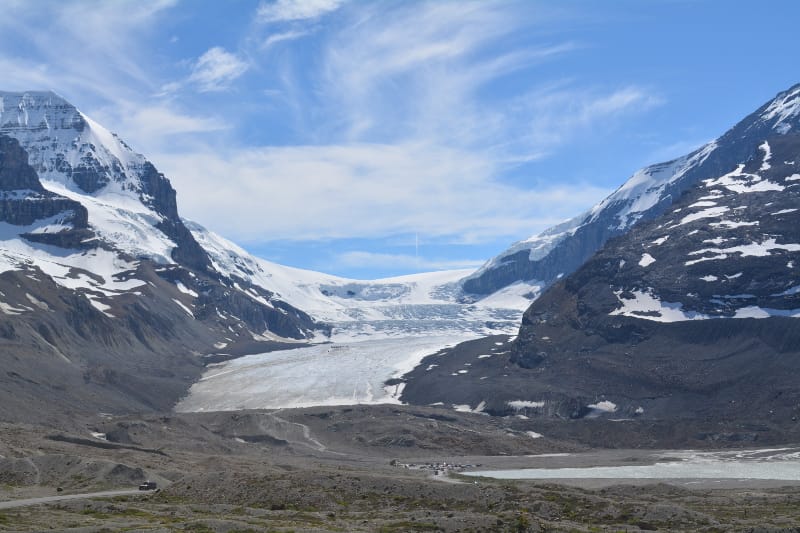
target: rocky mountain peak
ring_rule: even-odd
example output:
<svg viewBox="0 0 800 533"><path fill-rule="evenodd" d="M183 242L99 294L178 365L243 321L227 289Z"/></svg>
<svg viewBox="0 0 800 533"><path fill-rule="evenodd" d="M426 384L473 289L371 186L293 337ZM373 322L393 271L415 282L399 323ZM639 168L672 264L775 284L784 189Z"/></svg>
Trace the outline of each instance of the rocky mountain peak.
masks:
<svg viewBox="0 0 800 533"><path fill-rule="evenodd" d="M82 131L85 125L85 121L78 109L56 93L51 91L34 91L16 92L0 91L0 129L6 131L14 129L47 130L54 130L63 129L77 131Z"/></svg>
<svg viewBox="0 0 800 533"><path fill-rule="evenodd" d="M23 92L0 92L0 133L16 139L27 154L28 162L46 190L80 203L88 210L88 223L99 238L120 251L135 257L150 258L162 263L177 262L201 271L209 267L209 259L183 224L178 214L176 193L167 179L144 156L135 152L116 135L91 119L62 97L50 91L27 91ZM156 235L143 238L155 231Z"/></svg>
<svg viewBox="0 0 800 533"><path fill-rule="evenodd" d="M800 83L779 94L770 102L763 107L760 113L761 120L768 124L776 133L784 134L791 130L797 131L798 123L800 119Z"/></svg>
<svg viewBox="0 0 800 533"><path fill-rule="evenodd" d="M176 193L165 176L140 154L56 94L48 92L4 93L0 93L0 300L0 362L6 370L0 378L0 388L38 413L60 408L97 410L169 408L198 376L207 360L202 357L225 347L225 357L272 346L283 340L302 340L329 331L328 327L276 297L273 293L213 264L179 216Z"/></svg>
<svg viewBox="0 0 800 533"><path fill-rule="evenodd" d="M774 97L717 139L684 156L671 161L650 166L638 171L613 193L585 213L528 239L516 243L463 282L465 291L476 294L488 294L518 281L536 280L544 287L574 271L611 238L624 233L639 221L651 220L668 210L681 195L701 180L711 175L721 175L752 156L765 139L798 131L800 127L800 83Z"/></svg>

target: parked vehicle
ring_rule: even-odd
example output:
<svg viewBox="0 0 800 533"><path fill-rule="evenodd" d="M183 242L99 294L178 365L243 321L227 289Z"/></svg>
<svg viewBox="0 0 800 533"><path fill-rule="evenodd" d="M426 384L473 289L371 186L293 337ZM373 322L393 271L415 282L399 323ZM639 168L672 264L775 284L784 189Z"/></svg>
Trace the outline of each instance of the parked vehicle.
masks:
<svg viewBox="0 0 800 533"><path fill-rule="evenodd" d="M157 488L157 483L152 481L145 481L145 482L139 485L139 490L145 491L150 490L156 490Z"/></svg>

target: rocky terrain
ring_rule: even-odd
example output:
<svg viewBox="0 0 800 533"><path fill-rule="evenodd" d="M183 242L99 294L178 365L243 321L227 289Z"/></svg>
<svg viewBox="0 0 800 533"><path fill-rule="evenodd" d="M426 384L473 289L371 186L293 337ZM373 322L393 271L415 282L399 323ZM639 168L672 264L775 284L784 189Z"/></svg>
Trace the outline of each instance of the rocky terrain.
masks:
<svg viewBox="0 0 800 533"><path fill-rule="evenodd" d="M170 409L200 376L206 365L248 353L259 353L315 341L431 335L477 336L514 330L529 299L521 295L530 289L502 294L483 303L463 299L458 281L469 272L455 271L363 282L281 266L255 258L234 244L179 216L177 194L169 182L146 158L53 92L0 92L0 357L5 371L0 374L1 420L53 420L80 411L113 413Z"/></svg>
<svg viewBox="0 0 800 533"><path fill-rule="evenodd" d="M31 510L0 501L0 531L264 531L459 531L780 530L800 527L796 483L750 482L725 488L652 483L568 486L459 476L460 464L518 467L534 460L564 466L561 454L604 449L603 464L647 464L655 459L632 448L709 449L775 446L800 441L800 399L795 386L800 350L799 204L800 85L776 97L716 141L680 159L644 169L590 212L520 244L462 282L465 272L447 272L365 282L297 270L258 260L220 237L179 217L175 190L147 159L53 93L0 93L0 399L0 500L54 497ZM365 338L387 340L393 349L434 333L478 338L426 357L413 371L384 384L408 404L214 412L214 403L199 403L207 412L170 412L212 362L329 339L340 344L302 352L310 369L334 360L334 346L367 374L365 398L373 399L371 347L356 344ZM159 492L63 499L58 496L134 487L148 478L160 484ZM355 392L350 380L329 363L325 376ZM404 366L406 352L376 366L389 374ZM513 337L521 309L538 296ZM261 357L257 369L269 376L270 357ZM240 370L239 383L255 384L247 368Z"/></svg>
<svg viewBox="0 0 800 533"><path fill-rule="evenodd" d="M462 478L454 471L447 476L404 465L451 462L508 465L525 458L495 455L582 451L587 447L576 441L528 437L522 431L529 422L518 418L495 418L423 408L386 406L174 415L84 417L59 427L3 424L0 445L0 508L3 500L77 494L135 486L146 479L157 481L159 491L112 497L91 497L0 509L0 531L296 531L630 531L651 530L688 531L777 531L800 526L800 486L745 484L738 488L714 488L704 485L610 484L594 489L537 482ZM646 460L635 451L619 450L608 459L621 465ZM592 433L591 421L575 421Z"/></svg>
<svg viewBox="0 0 800 533"><path fill-rule="evenodd" d="M576 272L551 286L526 312L517 338L510 342L504 338L471 342L425 360L407 379L402 399L415 403L441 402L496 414L521 412L527 416L573 418L591 417L685 421L691 419L742 422L742 428L714 438L759 441L775 431L789 442L796 436L800 402L794 378L800 368L800 331L797 327L800 250L800 180L797 157L800 152L800 136L789 131L765 137L741 163L704 177L672 203L670 210L651 220L640 222L624 235L612 239Z"/></svg>
<svg viewBox="0 0 800 533"><path fill-rule="evenodd" d="M234 287L238 282L214 270L205 254L177 216L174 189L149 163L142 164L140 174L125 174L117 167L100 167L92 152L81 157L82 165L93 161L97 176L88 182L74 182L95 191L110 174L121 189L129 191L131 175L137 175L142 188L131 190L158 221L151 233L175 240L170 263L118 244L110 225L97 216L97 204L88 208L71 192L55 193L45 188L18 139L0 134L0 215L4 240L0 257L0 356L2 360L0 420L42 420L79 411L123 412L170 408L199 375L204 365L203 356L224 342L229 354L256 349L266 351L277 346L271 339L304 340L314 328L324 331L326 327L257 286ZM50 130L4 125L4 131L17 134L40 159L38 165L59 164L63 157L42 161L43 146L59 145L44 134ZM69 124L79 133L90 127L77 116ZM110 212L133 217L132 213L106 206ZM72 179L77 170L59 170ZM90 170L84 169L78 174L85 177ZM106 201L91 197L98 204Z"/></svg>

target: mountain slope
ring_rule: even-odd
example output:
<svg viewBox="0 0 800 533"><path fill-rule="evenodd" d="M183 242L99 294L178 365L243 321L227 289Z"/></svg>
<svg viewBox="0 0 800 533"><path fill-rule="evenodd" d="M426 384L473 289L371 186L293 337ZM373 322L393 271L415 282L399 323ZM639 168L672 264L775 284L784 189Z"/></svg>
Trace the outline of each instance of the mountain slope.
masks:
<svg viewBox="0 0 800 533"><path fill-rule="evenodd" d="M141 155L134 152L119 138L81 113L73 106L52 92L34 92L16 93L0 92L0 133L17 139L28 154L28 161L47 189L84 204L90 213L91 223L99 238L124 253L161 262L178 262L192 268L202 270L208 266L207 258L178 218L176 192L165 177Z"/></svg>
<svg viewBox="0 0 800 533"><path fill-rule="evenodd" d="M332 326L331 340L345 342L357 340L426 335L481 336L515 331L536 287L521 283L478 301L464 299L459 282L470 270L432 272L375 280L356 280L280 265L252 256L238 246L194 223L186 222L194 237L208 253L214 268L272 293L283 300Z"/></svg>
<svg viewBox="0 0 800 533"><path fill-rule="evenodd" d="M254 257L232 243L178 216L176 192L163 174L116 136L52 92L0 93L0 358L7 371L0 375L0 396L10 399L0 407L0 418L47 416L48 409L117 411L170 408L202 374L206 363L312 340L350 341L432 335L451 340L515 330L533 288L521 283L479 303L464 299L458 282L468 271L441 272L374 281L352 280L281 266Z"/></svg>
<svg viewBox="0 0 800 533"><path fill-rule="evenodd" d="M729 171L750 156L767 136L800 130L800 85L795 85L758 109L716 140L685 156L672 161L647 167L639 171L611 195L585 213L528 239L517 243L465 279L463 286L466 292L480 295L492 293L516 281L535 282L542 287L546 287L562 276L573 272L599 249L612 237L623 234L639 221L651 220L663 213L687 190L703 179Z"/></svg>
<svg viewBox="0 0 800 533"><path fill-rule="evenodd" d="M502 338L471 342L426 359L407 377L402 400L414 403L441 402L496 414L522 414L529 416L639 418L672 420L690 418L719 421L729 438L756 438L739 423L792 425L799 415L800 398L795 379L800 367L800 138L794 127L740 128L754 149L726 168L697 178L659 217L640 221L626 233L611 239L579 269L553 284L526 312L516 340ZM776 109L772 103L758 111L765 117ZM782 116L796 118L796 103L791 115L785 107Z"/></svg>
<svg viewBox="0 0 800 533"><path fill-rule="evenodd" d="M149 161L52 92L9 93L0 93L0 358L6 371L0 374L0 389L4 397L0 418L46 416L50 410L129 410L170 407L201 374L204 355L225 347L229 354L241 353L281 342L303 340L326 334L329 328L260 287L213 267L208 256L179 217L174 189Z"/></svg>
<svg viewBox="0 0 800 533"><path fill-rule="evenodd" d="M612 402L621 414L663 417L701 416L757 419L773 417L786 422L797 416L800 398L794 377L800 369L800 271L800 141L800 134L769 137L751 159L720 176L708 177L686 193L666 214L614 240L569 278L558 283L528 310L511 352L511 362L538 371L552 387L560 373L558 390L572 398L603 399Z"/></svg>

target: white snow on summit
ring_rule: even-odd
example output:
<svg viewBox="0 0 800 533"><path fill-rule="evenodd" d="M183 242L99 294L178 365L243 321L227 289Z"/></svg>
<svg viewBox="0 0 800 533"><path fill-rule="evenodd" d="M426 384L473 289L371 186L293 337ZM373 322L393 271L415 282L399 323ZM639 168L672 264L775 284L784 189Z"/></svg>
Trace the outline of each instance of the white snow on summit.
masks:
<svg viewBox="0 0 800 533"><path fill-rule="evenodd" d="M176 244L155 227L164 218L142 202L144 186L142 178L147 160L140 154L136 153L117 136L82 113L55 93L30 91L22 93L0 92L0 132L16 138L29 155L29 164L36 170L42 184L46 189L82 203L88 210L90 227L101 239L113 244L120 250L136 257L146 257L161 263L172 263L171 252ZM100 188L88 193L80 188L75 180L75 175L81 175L86 169L97 173L105 182Z"/></svg>
<svg viewBox="0 0 800 533"><path fill-rule="evenodd" d="M796 87L775 99L768 107L762 115L763 120L772 120L777 118L779 124L783 123L787 127L783 134L788 130L789 124L784 122L788 119L800 115L800 87Z"/></svg>
<svg viewBox="0 0 800 533"><path fill-rule="evenodd" d="M501 264L509 257L521 251L529 250L529 261L536 261L548 255L559 243L575 234L578 229L594 222L604 213L613 213L616 229L623 230L632 226L650 209L663 199L664 190L668 185L677 181L687 172L707 159L717 148L716 142L710 142L691 154L664 164L649 166L637 172L613 193L586 212L544 231L539 234L513 244L510 248L484 265L469 277L475 278ZM540 291L546 283L539 283Z"/></svg>

